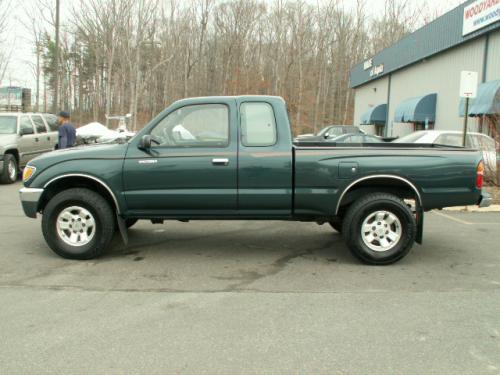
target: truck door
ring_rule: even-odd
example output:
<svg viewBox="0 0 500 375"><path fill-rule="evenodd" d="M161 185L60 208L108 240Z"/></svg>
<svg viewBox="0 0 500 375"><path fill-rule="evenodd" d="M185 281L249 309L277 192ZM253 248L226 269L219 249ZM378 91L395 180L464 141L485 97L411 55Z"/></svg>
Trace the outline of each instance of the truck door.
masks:
<svg viewBox="0 0 500 375"><path fill-rule="evenodd" d="M173 109L148 132L154 142L150 150L140 150L133 141L128 149L123 171L124 192L128 208L131 214L159 215L159 217L185 215L189 216L236 215L237 201L237 133L230 128L230 124L237 125L235 99L222 100L218 102L183 105Z"/></svg>
<svg viewBox="0 0 500 375"><path fill-rule="evenodd" d="M238 206L239 214L243 216L262 215L281 217L289 217L292 212L292 175L293 171L292 158L292 140L284 104L273 106L267 102L255 100L240 102L239 108L240 124L239 158L238 179Z"/></svg>

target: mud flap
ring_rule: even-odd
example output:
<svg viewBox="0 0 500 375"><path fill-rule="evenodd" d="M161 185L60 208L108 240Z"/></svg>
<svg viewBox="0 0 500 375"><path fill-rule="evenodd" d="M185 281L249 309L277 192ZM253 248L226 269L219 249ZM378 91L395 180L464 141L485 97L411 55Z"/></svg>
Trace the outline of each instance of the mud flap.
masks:
<svg viewBox="0 0 500 375"><path fill-rule="evenodd" d="M128 246L128 230L125 221L121 216L117 214L117 222L120 233L125 246Z"/></svg>
<svg viewBox="0 0 500 375"><path fill-rule="evenodd" d="M424 216L424 212L422 208L417 203L416 212L417 232L415 241L419 244L421 245L423 241L423 234Z"/></svg>

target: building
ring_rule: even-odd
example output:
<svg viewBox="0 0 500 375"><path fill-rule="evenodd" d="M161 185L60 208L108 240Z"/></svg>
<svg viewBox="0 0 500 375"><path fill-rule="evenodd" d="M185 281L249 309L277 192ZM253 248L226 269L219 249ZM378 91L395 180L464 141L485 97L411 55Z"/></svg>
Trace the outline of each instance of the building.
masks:
<svg viewBox="0 0 500 375"><path fill-rule="evenodd" d="M367 60L355 66L351 71L350 82L355 91L354 125L367 125L363 128L369 133L390 136L401 136L420 129L461 130L463 126L464 102L459 96L461 71L478 71L478 96L470 102L470 130L489 132L493 121L500 113L500 0L476 0L466 2L411 34Z"/></svg>

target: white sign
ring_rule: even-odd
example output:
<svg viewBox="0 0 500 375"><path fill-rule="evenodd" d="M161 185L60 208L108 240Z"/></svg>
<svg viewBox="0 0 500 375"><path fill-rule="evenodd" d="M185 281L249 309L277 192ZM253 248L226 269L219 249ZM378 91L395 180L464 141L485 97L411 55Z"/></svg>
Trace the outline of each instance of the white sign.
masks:
<svg viewBox="0 0 500 375"><path fill-rule="evenodd" d="M500 0L478 0L464 8L463 23L463 36L473 32L500 20Z"/></svg>
<svg viewBox="0 0 500 375"><path fill-rule="evenodd" d="M373 64L373 60L371 59L369 59L364 62L364 70L368 70L368 69L372 68Z"/></svg>
<svg viewBox="0 0 500 375"><path fill-rule="evenodd" d="M376 76L382 74L384 71L384 66L385 65L381 64L374 67L370 70L370 77Z"/></svg>
<svg viewBox="0 0 500 375"><path fill-rule="evenodd" d="M460 90L460 97L465 98L474 98L477 96L478 82L478 73L471 71L461 71Z"/></svg>

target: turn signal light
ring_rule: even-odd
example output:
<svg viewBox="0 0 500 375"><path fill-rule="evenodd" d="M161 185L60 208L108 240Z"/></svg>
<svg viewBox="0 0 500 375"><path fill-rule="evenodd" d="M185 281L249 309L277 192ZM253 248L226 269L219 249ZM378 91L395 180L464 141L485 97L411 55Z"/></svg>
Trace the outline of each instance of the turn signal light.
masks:
<svg viewBox="0 0 500 375"><path fill-rule="evenodd" d="M483 186L484 182L484 175L485 169L484 162L481 160L477 167L476 183L476 187L480 190Z"/></svg>
<svg viewBox="0 0 500 375"><path fill-rule="evenodd" d="M35 173L36 172L36 168L32 166L26 166L23 171L23 182L25 182L29 180Z"/></svg>

